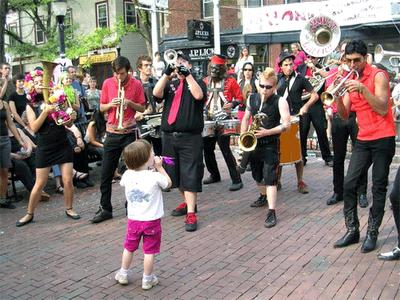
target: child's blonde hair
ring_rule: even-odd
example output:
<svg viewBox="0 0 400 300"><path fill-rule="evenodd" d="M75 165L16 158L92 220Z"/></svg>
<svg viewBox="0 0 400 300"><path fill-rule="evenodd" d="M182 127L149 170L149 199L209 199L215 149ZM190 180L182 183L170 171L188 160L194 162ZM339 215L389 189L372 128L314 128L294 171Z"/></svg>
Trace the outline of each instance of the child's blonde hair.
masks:
<svg viewBox="0 0 400 300"><path fill-rule="evenodd" d="M141 167L149 160L151 153L152 148L151 144L147 141L143 139L139 139L139 140L133 142L125 147L123 153L124 161L128 168L133 170L137 169Z"/></svg>

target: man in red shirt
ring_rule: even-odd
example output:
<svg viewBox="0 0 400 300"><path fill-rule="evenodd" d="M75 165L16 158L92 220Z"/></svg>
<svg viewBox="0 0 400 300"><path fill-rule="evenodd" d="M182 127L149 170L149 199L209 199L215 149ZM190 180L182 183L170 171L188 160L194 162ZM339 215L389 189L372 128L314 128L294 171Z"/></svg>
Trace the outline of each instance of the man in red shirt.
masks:
<svg viewBox="0 0 400 300"><path fill-rule="evenodd" d="M142 86L139 81L128 75L128 71L132 70L129 60L125 57L121 56L112 61L112 67L114 76L105 80L102 89L100 103L100 110L107 116L106 133L106 139L104 143L104 151L102 164L101 181L100 190L101 188L101 195L100 206L94 217L91 221L93 223L98 223L106 220L112 218L112 206L111 202L112 182L114 172L118 165L119 160L124 147L136 140L138 136L138 130L134 116L136 111L143 112L145 109L145 98ZM123 129L118 129L119 120L117 112L121 105L121 99L118 98L118 89L119 85L124 92L124 103L123 107L124 111L122 122Z"/></svg>
<svg viewBox="0 0 400 300"><path fill-rule="evenodd" d="M366 253L375 250L378 234L378 230L381 224L384 212L388 180L389 168L395 152L395 129L391 107L389 100L390 94L388 75L385 71L371 67L367 62L367 46L362 40L353 40L346 45L345 52L345 60L350 69L356 71L360 77L346 81L347 92L343 98L339 98L337 102L338 111L343 118L347 119L351 110L355 112L358 121L359 129L344 184L344 215L347 231L345 235L334 244L335 248L344 247L359 242L359 222L357 212L357 187L361 176L372 164L373 200L370 210L366 237L361 248L361 252Z"/></svg>
<svg viewBox="0 0 400 300"><path fill-rule="evenodd" d="M226 77L226 58L221 55L215 55L211 58L210 65L210 76L204 80L207 85L208 93L208 100L206 105L207 111L207 120L215 121L229 119L229 113L231 109L238 105L244 100L239 86L236 80L232 77ZM203 181L204 184L210 184L221 180L220 174L214 153L217 142L228 168L232 182L229 188L230 191L235 191L241 189L243 185L240 175L236 167L236 161L230 148L230 136L221 134L220 130L215 130L214 135L203 137L204 147L204 153L205 163L210 176Z"/></svg>

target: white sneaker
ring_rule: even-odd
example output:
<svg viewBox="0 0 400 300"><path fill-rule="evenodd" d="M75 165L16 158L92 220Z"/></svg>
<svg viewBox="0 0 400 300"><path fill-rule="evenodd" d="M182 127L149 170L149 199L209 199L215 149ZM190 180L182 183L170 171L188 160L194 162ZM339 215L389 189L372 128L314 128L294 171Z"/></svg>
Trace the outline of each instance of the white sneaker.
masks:
<svg viewBox="0 0 400 300"><path fill-rule="evenodd" d="M118 271L115 276L115 280L120 284L123 285L127 285L128 283L128 276L126 275L121 274L120 271Z"/></svg>
<svg viewBox="0 0 400 300"><path fill-rule="evenodd" d="M144 290L148 290L152 288L152 287L157 285L159 283L157 278L154 274L152 279L153 280L147 281L142 280L142 289Z"/></svg>

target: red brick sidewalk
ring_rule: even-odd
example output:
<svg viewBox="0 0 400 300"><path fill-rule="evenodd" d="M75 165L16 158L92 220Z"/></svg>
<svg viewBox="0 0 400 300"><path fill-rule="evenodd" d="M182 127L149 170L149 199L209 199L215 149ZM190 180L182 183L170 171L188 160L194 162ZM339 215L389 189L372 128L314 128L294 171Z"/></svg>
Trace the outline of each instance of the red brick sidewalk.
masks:
<svg viewBox="0 0 400 300"><path fill-rule="evenodd" d="M347 299L400 299L400 262L382 262L376 259L376 254L382 250L391 250L397 240L391 211L388 207L380 231L377 250L367 254L360 253L360 244L341 249L333 249L332 245L345 231L341 208L342 204L326 206L326 200L331 194L331 169L323 164L323 160L310 158L305 169L305 180L310 187L310 193L306 195L297 194L294 167L284 167L283 188L279 193L277 211L278 225L270 229L263 228L266 208L250 208L249 204L259 196L249 173L243 176L245 187L237 192L228 192L229 180L224 162L219 161L223 182L204 187L199 199L199 230L193 233L184 232L183 217L174 218L168 214L179 202L178 192L174 191L164 194L166 215L163 221L163 234L162 253L157 256L155 272L160 280L160 284L148 292L141 289L142 255L135 254L130 284L125 287L116 284L113 278L115 272L120 266L125 223L123 190L115 183L113 193L114 219L97 225L92 225L88 221L97 209L100 195L98 185L94 188L76 191L75 209L83 216L80 221L72 221L65 216L62 197L55 194L49 203L41 203L35 215L35 222L23 228L15 228L15 222L26 211L26 201L19 202L16 210L0 210L0 299L189 299ZM365 235L368 209L359 209L362 239ZM398 165L392 165L390 179L393 180Z"/></svg>

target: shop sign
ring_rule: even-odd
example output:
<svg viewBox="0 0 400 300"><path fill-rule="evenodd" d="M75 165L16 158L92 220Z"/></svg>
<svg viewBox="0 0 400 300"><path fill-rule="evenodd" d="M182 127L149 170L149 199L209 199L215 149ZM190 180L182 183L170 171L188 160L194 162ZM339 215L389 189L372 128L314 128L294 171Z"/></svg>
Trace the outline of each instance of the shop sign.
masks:
<svg viewBox="0 0 400 300"><path fill-rule="evenodd" d="M400 2L397 0L388 0L384 1L368 0L331 0L329 1L309 2L297 3L282 5L271 5L255 8L242 8L243 24L243 34L255 34L253 33L297 31L303 28L307 21L313 17L323 14L331 18L339 24L339 26L343 26L390 21L394 18L400 18L395 3Z"/></svg>
<svg viewBox="0 0 400 300"><path fill-rule="evenodd" d="M188 20L187 23L188 36L188 40L194 40L211 41L212 31L212 27L211 22L207 21L192 20Z"/></svg>
<svg viewBox="0 0 400 300"><path fill-rule="evenodd" d="M92 64L109 62L113 61L116 57L116 53L114 52L107 52L109 53L91 55L89 56L81 56L79 59L79 64L81 65L88 64Z"/></svg>
<svg viewBox="0 0 400 300"><path fill-rule="evenodd" d="M207 60L211 58L211 57L214 53L214 48L210 47L206 47L208 48L199 48L183 49L179 50L181 51L190 57L192 61L196 61ZM239 53L237 44L227 44L229 45L225 45L221 46L221 54L225 55L228 59L231 59L238 58Z"/></svg>

